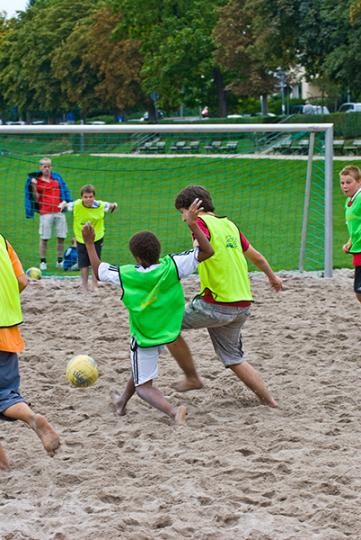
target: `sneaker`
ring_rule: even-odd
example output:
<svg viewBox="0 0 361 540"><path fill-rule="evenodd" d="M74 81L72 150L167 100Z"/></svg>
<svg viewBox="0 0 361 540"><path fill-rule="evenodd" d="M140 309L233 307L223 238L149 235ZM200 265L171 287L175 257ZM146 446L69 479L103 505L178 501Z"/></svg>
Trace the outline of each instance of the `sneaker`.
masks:
<svg viewBox="0 0 361 540"><path fill-rule="evenodd" d="M47 266L46 262L40 262L40 267L39 267L41 271L45 271L47 270Z"/></svg>
<svg viewBox="0 0 361 540"><path fill-rule="evenodd" d="M59 269L63 269L63 262L56 262L56 268Z"/></svg>

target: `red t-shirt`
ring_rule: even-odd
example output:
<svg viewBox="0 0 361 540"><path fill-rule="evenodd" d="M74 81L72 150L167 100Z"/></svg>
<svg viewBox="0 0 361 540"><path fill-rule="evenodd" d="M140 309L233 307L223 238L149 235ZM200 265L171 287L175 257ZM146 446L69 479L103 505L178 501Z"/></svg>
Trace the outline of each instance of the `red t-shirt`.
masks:
<svg viewBox="0 0 361 540"><path fill-rule="evenodd" d="M36 188L39 195L39 212L42 216L44 214L55 213L61 212L58 206L61 201L61 194L59 182L51 177L49 181L45 181L40 178L37 178L37 183Z"/></svg>
<svg viewBox="0 0 361 540"><path fill-rule="evenodd" d="M206 289L202 296L202 300L208 303L239 307L247 307L251 305L250 301L221 302L216 302L212 295L210 290ZM209 241L210 239L210 233L206 223L202 220L200 215L197 219L197 223L199 227L205 235ZM243 252L245 252L249 247L249 242L245 236L240 232L240 240Z"/></svg>

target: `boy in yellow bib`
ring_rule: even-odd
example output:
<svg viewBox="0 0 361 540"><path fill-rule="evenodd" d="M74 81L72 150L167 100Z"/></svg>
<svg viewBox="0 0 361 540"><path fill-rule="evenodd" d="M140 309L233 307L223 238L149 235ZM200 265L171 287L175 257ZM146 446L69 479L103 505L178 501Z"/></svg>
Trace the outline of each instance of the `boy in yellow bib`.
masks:
<svg viewBox="0 0 361 540"><path fill-rule="evenodd" d="M246 258L250 260L266 274L272 287L277 291L282 290L282 280L274 273L265 257L253 248L245 237L238 229L235 224L225 217L217 217L214 213L214 206L209 192L201 186L188 186L176 196L175 207L181 212L183 220L186 220L191 202L196 197L202 198L203 211L199 213L197 223L210 242L214 250L214 256L198 267L201 286L200 294L187 304L182 326L183 329L207 328L216 353L223 363L228 368L257 395L261 402L271 407L276 407L277 403L263 381L261 375L243 358L241 330L250 313L252 297ZM185 374L185 380L176 386L178 392L199 389L203 384L195 368L190 349L181 335L176 341L167 346Z"/></svg>
<svg viewBox="0 0 361 540"><path fill-rule="evenodd" d="M20 392L20 378L18 360L18 353L24 350L24 342L18 325L22 323L22 314L20 300L20 293L28 284L27 278L15 251L7 240L0 233L0 418L8 420L20 420L27 424L36 432L48 454L53 457L60 444L58 435L44 416L34 413L24 399ZM0 443L0 469L5 470L10 467L4 450Z"/></svg>
<svg viewBox="0 0 361 540"><path fill-rule="evenodd" d="M101 257L101 252L104 240L105 229L104 218L106 212L114 212L117 208L117 202L110 203L95 199L95 187L89 184L82 187L80 192L81 198L73 202L66 203L64 201L58 206L63 210L73 211L73 227L77 245L78 267L81 274L82 286L84 290L88 290L89 269L90 263L87 251L82 236L82 227L87 223L91 223L95 232L95 245L99 258ZM93 287L97 288L97 281L93 273L92 279Z"/></svg>

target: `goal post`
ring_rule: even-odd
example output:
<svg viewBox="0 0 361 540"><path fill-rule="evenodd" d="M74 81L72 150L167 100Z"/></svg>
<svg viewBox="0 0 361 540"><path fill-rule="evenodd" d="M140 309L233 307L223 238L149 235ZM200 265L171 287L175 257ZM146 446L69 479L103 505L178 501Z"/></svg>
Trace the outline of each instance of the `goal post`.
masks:
<svg viewBox="0 0 361 540"><path fill-rule="evenodd" d="M95 185L97 199L118 202L118 211L106 217L106 229L103 257L110 262L123 264L132 261L127 245L130 236L140 229L152 229L161 239L163 253L183 250L190 246L189 234L174 208L175 195L188 184L200 184L210 190L218 215L228 215L256 248L262 251L276 270L319 270L327 277L332 277L332 196L333 124L325 124L139 124L115 125L48 125L0 126L0 230L13 244L26 267L38 265L38 216L26 220L24 210L24 187L27 174L38 169L39 160L45 156L52 159L53 169L62 175L71 191L73 199L79 198L81 186L88 183ZM72 236L72 215L68 212L69 244ZM51 255L55 261L54 238L48 242ZM52 264L48 273L59 273Z"/></svg>

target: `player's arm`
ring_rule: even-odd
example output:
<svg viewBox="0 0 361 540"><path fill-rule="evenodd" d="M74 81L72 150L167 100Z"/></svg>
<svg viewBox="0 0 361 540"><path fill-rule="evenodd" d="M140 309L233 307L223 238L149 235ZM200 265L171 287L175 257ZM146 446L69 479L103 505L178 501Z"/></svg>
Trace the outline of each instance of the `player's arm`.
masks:
<svg viewBox="0 0 361 540"><path fill-rule="evenodd" d="M283 284L282 279L277 276L273 271L266 258L249 244L248 249L244 250L244 255L256 266L263 272L266 274L272 287L277 291L281 290L283 288Z"/></svg>
<svg viewBox="0 0 361 540"><path fill-rule="evenodd" d="M64 200L59 203L58 208L59 208L61 212L68 211L72 211L74 206L72 202L68 202Z"/></svg>
<svg viewBox="0 0 361 540"><path fill-rule="evenodd" d="M31 181L31 186L33 197L36 202L39 202L39 198L40 198L37 188L37 180L36 178L32 178Z"/></svg>
<svg viewBox="0 0 361 540"><path fill-rule="evenodd" d="M93 272L97 280L99 280L99 276L98 272L101 261L99 258L95 248L94 242L95 238L95 232L93 226L88 222L83 226L82 231L83 240L84 240Z"/></svg>
<svg viewBox="0 0 361 540"><path fill-rule="evenodd" d="M28 284L28 279L26 274L24 271L20 261L14 249L8 241L7 243L8 253L15 275L17 279L19 288L19 292L25 289Z"/></svg>
<svg viewBox="0 0 361 540"><path fill-rule="evenodd" d="M203 210L202 203L200 199L196 198L190 206L187 212L184 216L184 220L188 225L198 245L199 250L198 255L198 261L201 262L207 259L213 255L214 251L209 241L196 222L199 212Z"/></svg>
<svg viewBox="0 0 361 540"><path fill-rule="evenodd" d="M118 208L118 204L115 202L111 203L109 202L105 202L105 211L108 212L112 213Z"/></svg>
<svg viewBox="0 0 361 540"><path fill-rule="evenodd" d="M342 248L344 253L349 253L350 248L351 250L352 242L350 238L346 243L347 244L344 244Z"/></svg>

